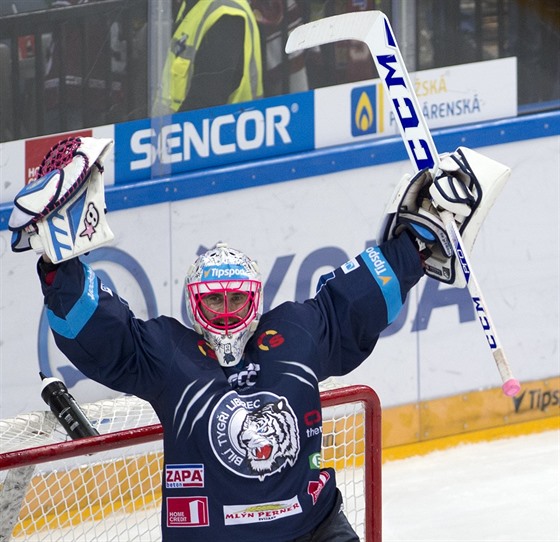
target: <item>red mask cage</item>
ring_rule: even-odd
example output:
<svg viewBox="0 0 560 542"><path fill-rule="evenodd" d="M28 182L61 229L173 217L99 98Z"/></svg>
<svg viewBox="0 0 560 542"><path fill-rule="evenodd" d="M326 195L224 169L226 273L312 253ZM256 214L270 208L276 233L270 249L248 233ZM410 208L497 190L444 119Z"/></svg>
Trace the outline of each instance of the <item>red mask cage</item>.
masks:
<svg viewBox="0 0 560 542"><path fill-rule="evenodd" d="M213 281L188 284L189 300L195 320L206 330L228 334L246 329L256 317L260 299L260 281L245 280L241 281Z"/></svg>

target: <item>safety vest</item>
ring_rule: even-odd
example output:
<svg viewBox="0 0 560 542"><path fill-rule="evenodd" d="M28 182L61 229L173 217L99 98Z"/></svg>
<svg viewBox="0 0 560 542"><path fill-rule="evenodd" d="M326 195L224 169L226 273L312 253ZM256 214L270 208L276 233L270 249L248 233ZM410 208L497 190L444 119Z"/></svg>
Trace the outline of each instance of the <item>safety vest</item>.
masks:
<svg viewBox="0 0 560 542"><path fill-rule="evenodd" d="M243 73L239 85L229 96L227 103L236 103L263 97L261 48L259 30L252 11L246 0L211 0L199 2L188 12L188 16L183 17L185 3L181 7L177 19L184 18L178 25L172 39L165 66L161 89L160 105L177 113L187 96L192 78L196 53L206 33L219 18L225 15L243 17L245 24ZM224 42L224 48L229 45Z"/></svg>

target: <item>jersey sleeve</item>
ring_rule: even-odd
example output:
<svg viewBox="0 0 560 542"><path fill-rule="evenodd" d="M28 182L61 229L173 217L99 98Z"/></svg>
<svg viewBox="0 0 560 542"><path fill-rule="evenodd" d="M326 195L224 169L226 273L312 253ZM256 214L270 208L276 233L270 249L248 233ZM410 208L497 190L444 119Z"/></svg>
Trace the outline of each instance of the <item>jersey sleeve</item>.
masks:
<svg viewBox="0 0 560 542"><path fill-rule="evenodd" d="M406 234L375 247L370 247L356 257L330 273L321 277L316 298L305 303L310 305L321 336L318 346L320 351L318 372L321 380L330 376L340 376L353 370L371 354L383 330L396 319L406 299L407 294L423 275L423 270L419 254L414 245Z"/></svg>
<svg viewBox="0 0 560 542"><path fill-rule="evenodd" d="M161 317L145 321L136 318L124 300L100 282L93 269L76 258L62 263L57 267L54 279L50 285L40 270L41 283L45 299L47 317L57 346L79 370L88 377L113 389L126 393L130 393L149 400L157 395L163 387L175 346L179 322L167 317Z"/></svg>

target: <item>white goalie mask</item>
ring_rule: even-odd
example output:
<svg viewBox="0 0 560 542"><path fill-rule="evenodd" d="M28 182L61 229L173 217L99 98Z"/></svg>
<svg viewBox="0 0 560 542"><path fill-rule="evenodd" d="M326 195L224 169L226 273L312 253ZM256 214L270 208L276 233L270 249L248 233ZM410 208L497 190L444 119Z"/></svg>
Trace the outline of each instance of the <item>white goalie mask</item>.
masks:
<svg viewBox="0 0 560 542"><path fill-rule="evenodd" d="M214 248L199 256L189 270L185 280L186 306L188 316L195 331L203 336L214 351L221 366L226 367L235 366L241 359L247 342L254 332L262 314L262 285L260 273L257 264L240 251L230 248L224 243L218 243Z"/></svg>

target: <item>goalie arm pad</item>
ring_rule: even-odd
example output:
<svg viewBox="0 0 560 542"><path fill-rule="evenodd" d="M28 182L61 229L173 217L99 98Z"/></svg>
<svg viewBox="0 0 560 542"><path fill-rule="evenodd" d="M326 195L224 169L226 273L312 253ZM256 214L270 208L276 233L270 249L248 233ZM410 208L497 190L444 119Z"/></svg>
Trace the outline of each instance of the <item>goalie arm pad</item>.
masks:
<svg viewBox="0 0 560 542"><path fill-rule="evenodd" d="M434 178L429 170L423 170L413 177L405 176L398 185L390 201L382 222L379 238L382 241L395 237L405 230L415 239L425 264L425 273L435 279L459 287L464 287L466 283L455 256L442 219L442 212L451 213L460 232L466 249L471 252L482 222L511 173L509 168L476 152L462 146L453 153L442 156L440 166Z"/></svg>

